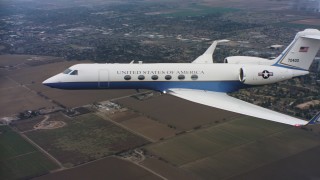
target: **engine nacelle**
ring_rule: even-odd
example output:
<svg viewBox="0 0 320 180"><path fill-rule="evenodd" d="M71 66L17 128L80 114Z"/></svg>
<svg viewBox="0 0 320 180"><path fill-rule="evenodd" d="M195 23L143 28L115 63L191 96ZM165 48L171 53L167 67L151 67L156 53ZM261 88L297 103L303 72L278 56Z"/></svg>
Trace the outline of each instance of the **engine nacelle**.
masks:
<svg viewBox="0 0 320 180"><path fill-rule="evenodd" d="M239 74L239 81L243 83L243 84L252 85L261 85L270 84L290 79L294 77L299 76L305 75L309 73L308 71L296 70L285 68L273 66L252 65L248 65L241 68L240 67Z"/></svg>
<svg viewBox="0 0 320 180"><path fill-rule="evenodd" d="M275 61L257 57L243 56L231 56L224 59L224 63L233 64L248 64L265 65L271 65L275 63Z"/></svg>

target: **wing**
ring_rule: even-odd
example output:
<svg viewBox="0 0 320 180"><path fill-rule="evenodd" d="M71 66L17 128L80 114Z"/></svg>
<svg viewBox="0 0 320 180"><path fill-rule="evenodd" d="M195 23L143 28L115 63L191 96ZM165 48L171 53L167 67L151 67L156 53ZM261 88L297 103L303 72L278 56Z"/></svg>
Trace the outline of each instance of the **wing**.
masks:
<svg viewBox="0 0 320 180"><path fill-rule="evenodd" d="M297 126L299 126L308 124L308 121L306 121L286 115L264 108L255 105L232 97L227 95L228 94L223 93L208 91L189 89L171 89L167 92L170 94L190 101L209 106L238 113L259 118L277 122Z"/></svg>

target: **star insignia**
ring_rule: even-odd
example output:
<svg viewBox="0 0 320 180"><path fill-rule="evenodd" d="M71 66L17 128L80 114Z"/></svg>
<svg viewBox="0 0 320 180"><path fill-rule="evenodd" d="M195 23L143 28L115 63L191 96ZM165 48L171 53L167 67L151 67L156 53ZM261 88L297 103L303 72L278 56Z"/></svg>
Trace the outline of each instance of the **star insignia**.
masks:
<svg viewBox="0 0 320 180"><path fill-rule="evenodd" d="M262 76L263 79L267 79L271 76L273 76L273 72L269 72L268 70L265 70L260 73L258 73L258 76Z"/></svg>

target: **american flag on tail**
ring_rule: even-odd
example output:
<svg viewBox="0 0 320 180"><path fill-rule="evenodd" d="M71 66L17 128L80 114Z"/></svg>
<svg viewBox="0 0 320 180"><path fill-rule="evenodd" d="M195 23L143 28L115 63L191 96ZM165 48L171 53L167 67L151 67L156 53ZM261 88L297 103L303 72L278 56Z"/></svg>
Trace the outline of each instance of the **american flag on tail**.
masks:
<svg viewBox="0 0 320 180"><path fill-rule="evenodd" d="M300 52L308 52L309 47L300 47L299 53Z"/></svg>

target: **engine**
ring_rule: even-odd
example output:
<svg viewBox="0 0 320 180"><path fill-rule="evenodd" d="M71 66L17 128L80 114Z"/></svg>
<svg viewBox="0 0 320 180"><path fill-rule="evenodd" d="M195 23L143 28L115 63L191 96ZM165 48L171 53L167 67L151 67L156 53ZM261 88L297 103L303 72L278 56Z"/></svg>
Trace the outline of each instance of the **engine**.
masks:
<svg viewBox="0 0 320 180"><path fill-rule="evenodd" d="M243 84L252 85L261 85L270 84L290 79L293 77L304 75L308 74L310 72L306 71L296 70L279 67L273 66L253 65L246 65L248 66L243 66L239 71L239 81L243 83Z"/></svg>
<svg viewBox="0 0 320 180"><path fill-rule="evenodd" d="M257 57L243 56L231 56L224 59L224 63L233 64L248 64L265 65L271 65L275 63L275 61Z"/></svg>

